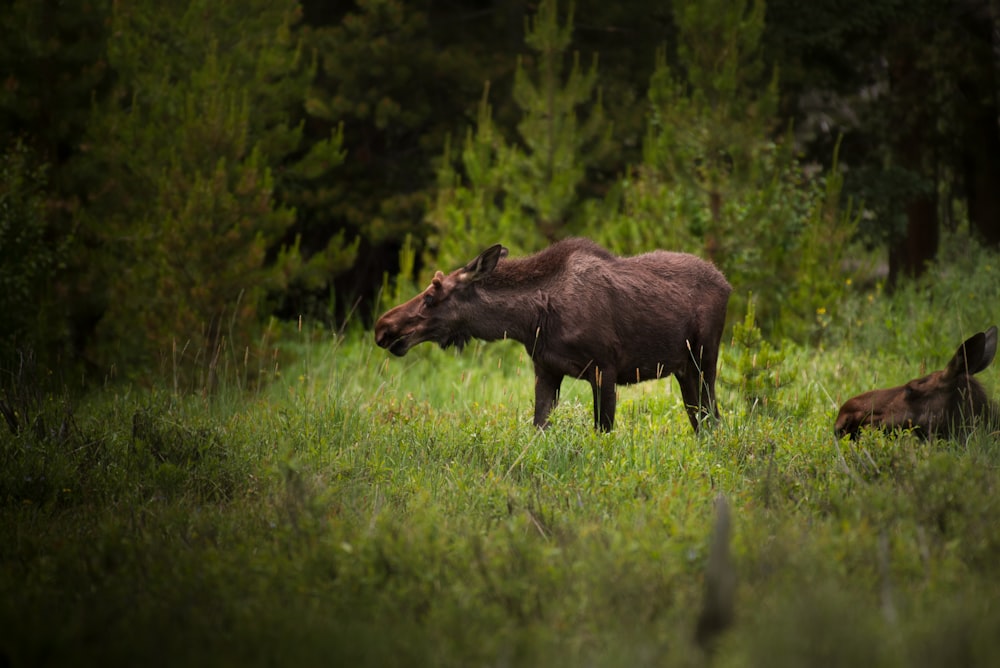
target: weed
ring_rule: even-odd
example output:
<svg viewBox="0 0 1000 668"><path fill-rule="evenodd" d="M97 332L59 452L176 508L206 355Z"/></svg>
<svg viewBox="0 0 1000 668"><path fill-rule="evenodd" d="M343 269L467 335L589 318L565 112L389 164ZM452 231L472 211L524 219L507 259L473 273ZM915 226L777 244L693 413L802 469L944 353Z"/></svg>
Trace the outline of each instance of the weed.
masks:
<svg viewBox="0 0 1000 668"><path fill-rule="evenodd" d="M547 432L531 426L530 363L514 345L470 346L463 355L418 347L406 360L387 360L364 332L349 330L326 342L309 329L281 339L281 358L294 360L270 372L270 383L186 394L165 379L164 388L109 387L73 402L44 392L26 376L7 376L3 397L18 427L0 429L0 652L12 665L182 663L414 665L738 665L995 663L1000 657L995 604L999 591L1000 452L995 435L981 428L957 441L921 441L909 435L866 432L856 441L834 439L833 422L840 400L913 371L912 349L932 364L952 353L954 335L938 336L918 324L942 318L929 306L907 292L851 312L860 322L830 334L823 349L783 344L752 385L728 384L720 388L721 421L697 436L689 431L675 386L667 380L620 389L621 428L609 435L589 429L590 391L584 383L568 383ZM724 581L734 583L732 625L714 639L711 658L694 642L712 554L714 499L726 496L731 520ZM723 351L722 368L739 369L766 341L741 339ZM983 319L978 300L948 318L947 327ZM916 325L881 331L882 319L905 311ZM982 380L995 396L997 372L992 367Z"/></svg>

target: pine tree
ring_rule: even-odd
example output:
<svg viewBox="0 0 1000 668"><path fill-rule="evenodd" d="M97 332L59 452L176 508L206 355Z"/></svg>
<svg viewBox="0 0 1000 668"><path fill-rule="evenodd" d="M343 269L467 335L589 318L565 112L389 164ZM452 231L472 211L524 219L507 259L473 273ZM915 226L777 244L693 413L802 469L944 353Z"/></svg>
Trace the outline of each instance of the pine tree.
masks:
<svg viewBox="0 0 1000 668"><path fill-rule="evenodd" d="M468 129L460 157L462 173L455 169L450 140L446 140L444 152L438 171L438 186L435 205L429 216L437 232L429 238L429 250L435 257L428 263L432 266L451 267L473 258L479 245L500 240L516 255L535 248L537 244L533 226L525 220L517 208L505 206L513 149L505 140L493 120L488 83L478 108L476 130Z"/></svg>
<svg viewBox="0 0 1000 668"><path fill-rule="evenodd" d="M88 319L80 292L86 290L86 282L65 263L86 255L87 249L79 244L75 219L87 194L93 190L92 171L74 160L86 142L82 140L94 101L106 92L111 78L105 56L111 0L93 0L81 3L57 3L34 0L8 0L0 13L0 142L6 175L1 186L12 208L7 211L9 225L26 224L21 241L0 240L0 252L9 280L30 282L27 293L7 292L6 298L30 307L26 313L0 308L8 332L19 330L17 348L31 350L38 360L68 372L70 360L76 358L75 338L81 322Z"/></svg>
<svg viewBox="0 0 1000 668"><path fill-rule="evenodd" d="M59 4L34 0L8 0L0 14L0 70L4 82L0 86L0 139L4 144L21 139L27 141L42 162L56 168L75 151L85 127L94 96L107 88L108 72L104 54L111 0L93 0L83 3ZM57 170L49 174L51 186L60 187L59 181L66 180ZM64 185L64 198L71 194Z"/></svg>
<svg viewBox="0 0 1000 668"><path fill-rule="evenodd" d="M268 290L279 290L301 263L292 251L281 253L281 263L268 264L265 254L286 233L294 219L294 211L275 202L274 168L300 146L301 128L289 122L289 106L302 101L312 74L291 29L298 17L298 3L194 1L177 4L140 0L116 3L108 56L119 82L109 103L96 109L91 128L93 167L108 176L88 209L85 230L93 244L103 247L103 262L95 266L90 280L106 301L93 357L103 368L113 364L124 370L144 369L159 356L178 368L202 371L201 386L211 386L219 353L243 350L254 341L254 331ZM339 159L336 136L320 148L332 165Z"/></svg>
<svg viewBox="0 0 1000 668"><path fill-rule="evenodd" d="M4 314L0 321L0 369L4 369L17 351L36 354L42 352L36 349L59 329L45 326L46 307L50 304L53 280L65 258L68 241L53 230L46 214L47 192L47 170L38 164L36 157L22 142L18 141L0 150L0 313Z"/></svg>
<svg viewBox="0 0 1000 668"><path fill-rule="evenodd" d="M433 3L396 0L359 0L349 6L315 3L309 8L319 23L305 31L306 43L319 54L318 72L307 101L306 142L312 141L314 132L344 124L343 149L348 157L338 172L339 179L314 179L281 193L298 211L293 233L301 236L304 254L331 240L355 248L357 263L333 267L325 273L327 284L335 278L340 296L354 302L375 296L380 275L389 268L399 245L409 236L421 247L426 231L423 219L430 186L434 183L433 160L451 126L468 105L460 92L477 88L484 78L474 53L455 45L468 36L433 29L428 14L436 7L447 16L451 14ZM283 308L307 309L329 294L319 282L325 274L316 274L314 284L298 283ZM346 315L342 304L338 315Z"/></svg>
<svg viewBox="0 0 1000 668"><path fill-rule="evenodd" d="M597 85L597 57L586 71L581 68L578 54L574 53L568 76L564 74L566 54L572 39L572 10L561 24L556 0L543 0L534 18L527 21L525 40L530 52L518 59L512 96L521 114L516 140L506 140L493 120L488 83L479 106L476 129L468 131L461 154L460 169L455 169L449 143L440 164L438 176L438 197L430 218L438 233L431 243L441 267L468 260L486 244L502 241L515 254L537 250L575 227L584 202L578 190L585 179L585 171L604 157L610 144L611 126L605 118Z"/></svg>
<svg viewBox="0 0 1000 668"><path fill-rule="evenodd" d="M822 311L846 289L837 260L845 254L857 222L850 207L840 208L841 179L835 167L828 174L810 175L797 163L791 138L777 133L777 75L765 66L760 40L765 26L763 0L679 0L674 4L677 35L673 57L664 49L657 54L658 64L649 87L650 115L642 162L622 183L622 211L590 233L619 252L658 247L699 253L714 261L740 289L731 300L731 309L741 309L749 291L759 296L757 312L765 332L780 326L783 334L803 339L822 329Z"/></svg>
<svg viewBox="0 0 1000 668"><path fill-rule="evenodd" d="M597 55L586 72L580 68L579 53L574 52L568 77L563 81L564 59L572 38L573 11L571 6L564 24L560 25L556 0L547 0L540 4L537 15L527 21L525 41L531 53L518 59L513 92L514 98L522 113L518 128L520 150L514 153L510 189L514 202L534 218L540 235L549 241L554 240L570 222L573 205L579 201L577 190L585 179L585 170L603 158L609 149L611 128L604 115L600 92L597 88ZM581 123L580 110L592 102L589 113ZM534 72L529 72L528 63L532 64Z"/></svg>
<svg viewBox="0 0 1000 668"><path fill-rule="evenodd" d="M731 238L724 216L725 201L759 177L762 154L771 149L778 93L776 76L767 77L762 58L760 39L764 29L764 0L677 0L674 4L678 38L676 49L677 65L671 68L665 51L660 52L650 88L652 117L645 145L646 161L661 169L668 177L686 188L701 192L707 205L707 223L704 232L704 251L714 260L723 252L724 239Z"/></svg>

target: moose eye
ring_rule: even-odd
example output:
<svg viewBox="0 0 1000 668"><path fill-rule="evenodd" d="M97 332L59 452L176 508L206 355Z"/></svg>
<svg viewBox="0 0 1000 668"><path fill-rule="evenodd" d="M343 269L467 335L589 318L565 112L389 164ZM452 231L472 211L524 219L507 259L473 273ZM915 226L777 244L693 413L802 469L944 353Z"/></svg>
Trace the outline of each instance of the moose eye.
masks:
<svg viewBox="0 0 1000 668"><path fill-rule="evenodd" d="M426 307L431 307L434 303L434 295L428 293L423 296L423 302Z"/></svg>

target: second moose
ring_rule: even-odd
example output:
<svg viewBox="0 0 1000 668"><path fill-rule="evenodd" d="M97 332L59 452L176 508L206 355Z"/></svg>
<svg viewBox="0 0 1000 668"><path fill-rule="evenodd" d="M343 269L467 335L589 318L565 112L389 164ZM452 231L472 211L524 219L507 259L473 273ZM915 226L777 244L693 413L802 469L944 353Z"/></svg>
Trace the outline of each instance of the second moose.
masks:
<svg viewBox="0 0 1000 668"><path fill-rule="evenodd" d="M454 344L460 348L472 338L488 341L509 338L523 343L535 367L535 426L545 427L565 376L587 380L593 388L595 428L606 430L613 428L616 406L616 386L676 375L691 424L696 431L705 417L718 415L714 391L717 361L731 287L717 267L692 255L661 250L622 259L586 239L568 239L524 259L506 259L507 250L499 244L487 249L465 266L446 275L439 271L424 292L385 313L375 325L376 344L401 357L415 344L431 340L444 348Z"/></svg>
<svg viewBox="0 0 1000 668"><path fill-rule="evenodd" d="M841 407L835 425L835 431L838 436L848 435L853 439L858 437L863 427L876 427L888 431L895 429L911 429L920 436L950 437L959 433L968 432L979 421L991 429L1000 428L1000 408L989 400L986 390L973 376L987 368L996 355L998 330L995 325L983 332L976 333L961 344L945 368L893 388L872 390L851 398Z"/></svg>

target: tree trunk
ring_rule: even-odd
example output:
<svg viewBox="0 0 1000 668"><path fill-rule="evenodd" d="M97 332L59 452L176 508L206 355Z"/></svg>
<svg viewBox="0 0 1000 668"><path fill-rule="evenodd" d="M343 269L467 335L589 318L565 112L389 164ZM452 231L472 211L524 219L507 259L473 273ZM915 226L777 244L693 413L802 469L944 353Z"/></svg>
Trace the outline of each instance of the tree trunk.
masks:
<svg viewBox="0 0 1000 668"><path fill-rule="evenodd" d="M905 37L896 45L894 57L890 58L889 73L891 91L894 98L892 113L897 130L893 137L893 153L899 166L929 181L933 186L937 180L933 170L928 168L933 164L933 110L914 105L925 92L926 84L915 64L916 52L910 40ZM888 287L893 288L900 277L920 277L936 254L940 237L936 193L936 187L930 187L912 196L905 206L907 224L904 237L890 241Z"/></svg>
<svg viewBox="0 0 1000 668"><path fill-rule="evenodd" d="M983 95L984 99L992 100L992 104L970 105L966 121L965 136L965 182L970 226L982 242L991 246L1000 246L1000 0L991 0L989 7L991 29L992 65L982 82L992 85L992 95Z"/></svg>
<svg viewBox="0 0 1000 668"><path fill-rule="evenodd" d="M889 269L888 284L890 288L894 287L900 277L919 277L925 270L928 262L934 259L939 244L939 230L936 199L933 195L922 195L913 200L906 208L908 222L905 237L890 245L889 254Z"/></svg>
<svg viewBox="0 0 1000 668"><path fill-rule="evenodd" d="M982 242L991 246L1000 246L1000 134L997 129L995 113L982 115L967 127L966 158L966 172L965 176L969 219L971 227Z"/></svg>

